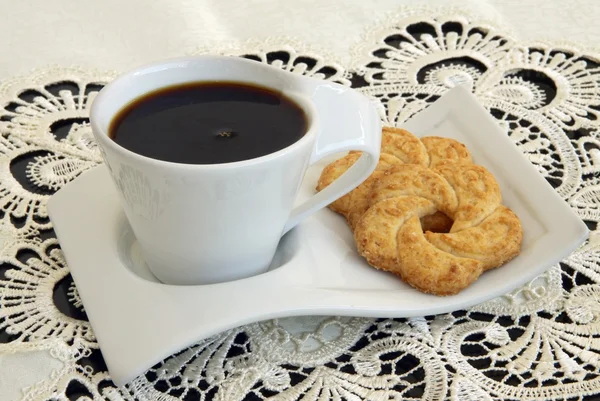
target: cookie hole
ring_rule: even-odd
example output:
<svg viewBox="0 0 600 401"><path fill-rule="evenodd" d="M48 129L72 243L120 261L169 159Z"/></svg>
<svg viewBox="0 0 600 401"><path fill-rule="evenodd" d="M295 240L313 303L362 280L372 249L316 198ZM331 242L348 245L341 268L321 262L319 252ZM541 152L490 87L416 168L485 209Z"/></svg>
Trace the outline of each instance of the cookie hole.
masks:
<svg viewBox="0 0 600 401"><path fill-rule="evenodd" d="M428 231L436 233L449 233L451 228L454 221L444 213L438 211L438 212L425 216L420 219L422 228L424 232Z"/></svg>

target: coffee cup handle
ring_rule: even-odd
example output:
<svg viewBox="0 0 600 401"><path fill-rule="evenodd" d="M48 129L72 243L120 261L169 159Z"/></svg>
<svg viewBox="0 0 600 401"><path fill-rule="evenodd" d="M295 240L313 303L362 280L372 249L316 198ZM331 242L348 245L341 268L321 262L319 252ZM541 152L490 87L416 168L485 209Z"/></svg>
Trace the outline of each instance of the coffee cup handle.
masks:
<svg viewBox="0 0 600 401"><path fill-rule="evenodd" d="M320 130L309 163L311 165L331 154L353 150L361 151L362 155L344 174L324 189L293 209L283 231L284 234L297 225L304 219L357 187L374 171L379 159L381 139L381 120L373 101L358 92L343 86L310 79L314 87L312 94L312 100L315 104L318 115L318 123Z"/></svg>

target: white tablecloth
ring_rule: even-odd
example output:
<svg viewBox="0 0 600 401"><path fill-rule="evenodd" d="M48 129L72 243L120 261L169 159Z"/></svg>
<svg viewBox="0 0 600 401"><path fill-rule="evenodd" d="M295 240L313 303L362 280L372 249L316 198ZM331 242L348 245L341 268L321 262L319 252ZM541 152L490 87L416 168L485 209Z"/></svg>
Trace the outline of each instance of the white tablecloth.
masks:
<svg viewBox="0 0 600 401"><path fill-rule="evenodd" d="M315 0L280 1L258 0L244 2L232 0L157 0L150 2L140 0L89 2L76 2L61 0L11 2L4 0L0 27L0 45L5 55L0 66L0 77L7 78L50 64L87 66L95 68L122 71L149 61L186 54L198 48L245 43L248 39L257 41L290 39L313 48L322 49L348 67L353 67L353 47L388 20L422 8L447 9L456 7L505 26L520 39L526 41L551 40L555 42L569 41L595 47L600 46L597 18L600 13L600 3L593 0L577 0L566 3L555 0L378 0L366 1L352 0L323 2Z"/></svg>
<svg viewBox="0 0 600 401"><path fill-rule="evenodd" d="M10 87L16 82L22 84L49 71L78 66L84 71L92 70L119 72L150 61L181 55L210 51L240 53L244 50L290 45L297 51L320 55L329 62L343 65L347 70L360 69L365 61L364 45L375 39L379 31L408 16L448 16L458 14L467 16L481 26L492 25L524 47L542 40L557 48L566 43L573 44L593 55L600 44L600 3L596 0L575 0L568 2L553 0L464 0L460 1L358 0L334 1L301 0L291 1L260 0L246 1L220 0L156 0L151 2L142 0L69 1L65 0L21 1L0 0L0 86ZM19 400L27 394L28 399L47 399L49 388L42 383L55 383L53 388L63 388L60 380L71 380L74 375L60 376L74 359L74 350L60 341L51 339L31 343L26 340L0 344L0 400ZM63 394L56 393L56 399L65 399ZM3 245L12 239L2 238ZM453 397L463 400L457 392Z"/></svg>

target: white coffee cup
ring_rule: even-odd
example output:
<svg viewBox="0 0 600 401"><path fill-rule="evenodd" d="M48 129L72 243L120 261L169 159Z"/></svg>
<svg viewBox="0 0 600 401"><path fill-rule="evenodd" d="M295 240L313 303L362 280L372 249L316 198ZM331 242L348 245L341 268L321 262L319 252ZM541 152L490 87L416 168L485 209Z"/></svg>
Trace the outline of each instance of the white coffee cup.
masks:
<svg viewBox="0 0 600 401"><path fill-rule="evenodd" d="M141 67L118 78L103 88L93 102L90 117L92 129L120 196L123 209L138 241L148 267L159 280L167 284L208 284L244 278L264 272L268 269L281 237L303 219L353 189L366 179L376 166L379 156L381 129L380 119L372 102L354 90L340 85L301 76L259 63L235 57L199 56L165 61ZM108 135L111 120L125 106L139 97L164 87L197 81L231 81L257 85L280 91L304 110L308 119L307 133L299 140L286 148L261 157L232 163L205 165L180 164L153 159L132 152L115 143ZM302 204L293 208L296 196L307 167L328 155L349 150L363 151L363 155L346 174Z"/></svg>

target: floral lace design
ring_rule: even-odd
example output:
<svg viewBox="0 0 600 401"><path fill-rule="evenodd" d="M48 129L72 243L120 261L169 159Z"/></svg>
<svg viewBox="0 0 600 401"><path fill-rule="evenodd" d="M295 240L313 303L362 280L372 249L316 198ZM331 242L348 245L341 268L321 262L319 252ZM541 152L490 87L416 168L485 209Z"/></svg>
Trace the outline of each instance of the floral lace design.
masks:
<svg viewBox="0 0 600 401"><path fill-rule="evenodd" d="M226 45L220 53L243 57L293 72L349 85L378 100L383 122L399 126L457 84L469 87L528 159L592 229L589 241L560 263L518 290L467 310L436 316L407 319L380 319L325 317L287 318L251 324L206 339L167 358L123 388L115 388L108 376L84 310L52 232L45 208L48 197L84 171L102 162L88 122L89 106L98 90L116 74L78 69L51 69L0 85L0 183L0 339L3 349L20 349L25 346L48 347L49 341L64 365L50 380L25 390L25 400L77 399L140 400L350 400L367 399L480 400L561 399L583 400L586 395L600 392L600 306L600 241L595 229L600 218L600 57L572 47L520 43L495 26L465 14L422 11L380 27L358 47L351 70L312 51L272 40L236 48Z"/></svg>

